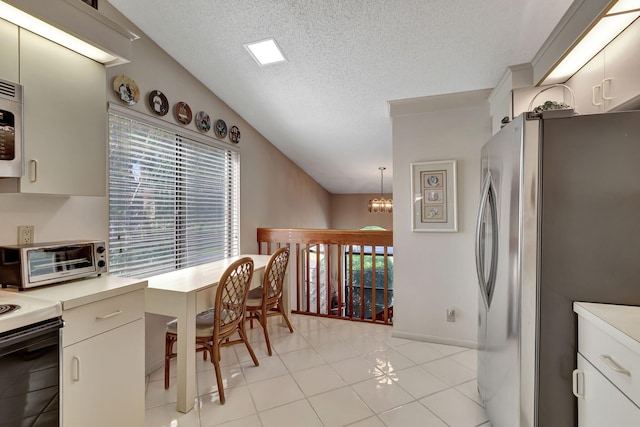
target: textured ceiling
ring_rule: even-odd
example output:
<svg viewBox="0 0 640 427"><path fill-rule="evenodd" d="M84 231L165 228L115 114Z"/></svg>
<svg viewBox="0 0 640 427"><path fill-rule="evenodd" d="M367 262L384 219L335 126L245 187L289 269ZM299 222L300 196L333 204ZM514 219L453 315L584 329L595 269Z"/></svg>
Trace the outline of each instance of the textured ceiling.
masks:
<svg viewBox="0 0 640 427"><path fill-rule="evenodd" d="M385 192L390 192L392 183L392 151L391 123L386 101L490 88L495 86L508 66L530 62L569 6L572 0L314 0L108 0L115 7L328 191L335 194L376 193L380 191L380 166L385 166ZM289 62L260 68L242 45L274 36Z"/></svg>

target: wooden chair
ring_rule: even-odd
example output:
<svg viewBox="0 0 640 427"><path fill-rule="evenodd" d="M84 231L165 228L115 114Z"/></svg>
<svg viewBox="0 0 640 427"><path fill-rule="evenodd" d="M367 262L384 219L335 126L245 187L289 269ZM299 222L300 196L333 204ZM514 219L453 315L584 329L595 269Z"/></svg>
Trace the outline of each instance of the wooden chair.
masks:
<svg viewBox="0 0 640 427"><path fill-rule="evenodd" d="M258 320L263 327L268 353L271 357L272 351L268 332L267 321L267 317L278 316L283 317L291 333L293 333L293 329L291 324L283 307L283 284L289 259L289 249L285 247L277 250L271 257L265 269L264 274L263 282L261 286L250 291L247 302L247 308L248 319L252 322L254 318Z"/></svg>
<svg viewBox="0 0 640 427"><path fill-rule="evenodd" d="M220 369L220 348L241 343L245 344L255 365L259 367L259 362L246 336L245 323L245 311L248 293L253 275L253 259L246 257L236 261L227 268L221 277L216 290L213 308L196 316L196 351L205 351L204 360L208 352L215 369L215 373L217 381L220 403L224 404L225 400L222 377ZM165 346L165 390L169 387L170 362L177 354L173 352L173 346L177 340L177 319L167 323ZM233 340L229 339L237 332L239 337Z"/></svg>

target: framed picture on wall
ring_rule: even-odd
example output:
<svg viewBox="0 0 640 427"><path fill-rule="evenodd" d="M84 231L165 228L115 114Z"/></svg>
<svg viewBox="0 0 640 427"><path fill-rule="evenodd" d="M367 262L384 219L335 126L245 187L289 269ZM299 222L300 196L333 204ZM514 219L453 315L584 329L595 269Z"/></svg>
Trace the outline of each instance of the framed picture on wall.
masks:
<svg viewBox="0 0 640 427"><path fill-rule="evenodd" d="M457 232L457 193L456 170L457 163L454 159L445 161L436 161L411 163L412 217L412 232Z"/></svg>

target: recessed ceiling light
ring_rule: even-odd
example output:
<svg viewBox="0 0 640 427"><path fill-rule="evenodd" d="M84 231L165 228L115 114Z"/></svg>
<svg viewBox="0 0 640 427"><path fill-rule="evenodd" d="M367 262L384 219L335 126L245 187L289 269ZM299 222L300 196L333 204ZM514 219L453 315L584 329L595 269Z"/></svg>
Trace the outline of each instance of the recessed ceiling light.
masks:
<svg viewBox="0 0 640 427"><path fill-rule="evenodd" d="M287 61L277 42L272 38L264 40L245 44L244 46L249 52L255 61L261 66L279 63Z"/></svg>

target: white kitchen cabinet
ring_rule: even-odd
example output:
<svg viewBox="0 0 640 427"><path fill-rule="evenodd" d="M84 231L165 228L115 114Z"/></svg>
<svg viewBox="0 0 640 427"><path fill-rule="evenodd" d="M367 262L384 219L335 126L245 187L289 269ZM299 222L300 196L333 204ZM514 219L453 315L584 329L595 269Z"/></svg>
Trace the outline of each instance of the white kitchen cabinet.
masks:
<svg viewBox="0 0 640 427"><path fill-rule="evenodd" d="M576 103L575 108L578 113L583 114L589 114L603 112L605 111L604 101L602 98L602 86L604 78L604 51L602 51L590 61L565 84L574 91Z"/></svg>
<svg viewBox="0 0 640 427"><path fill-rule="evenodd" d="M619 427L640 426L640 349L640 307L635 307L576 302L573 309L578 315L578 345L577 368L573 373L573 390L578 400L578 427L592 427L609 425Z"/></svg>
<svg viewBox="0 0 640 427"><path fill-rule="evenodd" d="M20 29L19 63L20 67L20 82L24 87L24 116L23 120L25 164L25 176L19 179L17 191L24 193L45 194L102 196L106 195L106 155L107 151L106 92L106 72L104 66L59 45L23 29Z"/></svg>
<svg viewBox="0 0 640 427"><path fill-rule="evenodd" d="M533 72L531 64L519 64L521 65L509 66L499 82L489 95L488 99L492 124L492 133L496 134L503 126L502 120L506 117L510 120L520 113L514 110L514 104L519 103L519 96L517 92L518 88L531 87L533 83Z"/></svg>
<svg viewBox="0 0 640 427"><path fill-rule="evenodd" d="M533 86L533 70L531 64L523 64L509 67L498 84L490 94L488 98L492 123L492 134L497 133L503 126L502 119L507 117L510 121L521 114L531 110L549 100L566 103L571 105L573 101L570 93L564 87ZM534 103L530 106L532 99Z"/></svg>
<svg viewBox="0 0 640 427"><path fill-rule="evenodd" d="M578 112L582 114L605 112L616 109L623 108L625 103L632 101L640 95L640 81L637 77L640 72L640 56L636 54L640 48L640 20L636 20L624 31L565 83L573 89L576 95L576 107Z"/></svg>
<svg viewBox="0 0 640 427"><path fill-rule="evenodd" d="M135 291L108 298L63 311L64 328L61 371L62 379L61 385L62 401L61 410L63 427L90 426L94 427L131 426L140 426L144 425L145 363L144 288Z"/></svg>
<svg viewBox="0 0 640 427"><path fill-rule="evenodd" d="M605 80L602 87L605 107L606 111L617 109L627 102L640 95L640 80L638 77L640 73L640 55L637 54L640 50L640 20L637 20L615 39L605 50Z"/></svg>
<svg viewBox="0 0 640 427"><path fill-rule="evenodd" d="M145 372L145 335L144 318L146 281L104 274L98 277L76 280L61 284L30 289L29 294L35 297L60 302L63 310L62 317L65 324L62 330L61 395L62 427L89 426L93 427L144 426Z"/></svg>
<svg viewBox="0 0 640 427"><path fill-rule="evenodd" d="M636 427L640 419L640 409L614 386L607 378L582 356L578 353L578 370L576 374L578 401L578 413L579 427L600 427L604 426L629 427Z"/></svg>
<svg viewBox="0 0 640 427"><path fill-rule="evenodd" d="M18 41L18 27L10 22L0 19L0 40L3 40L0 44L0 58L3 58L0 62L0 78L17 83L19 78Z"/></svg>

